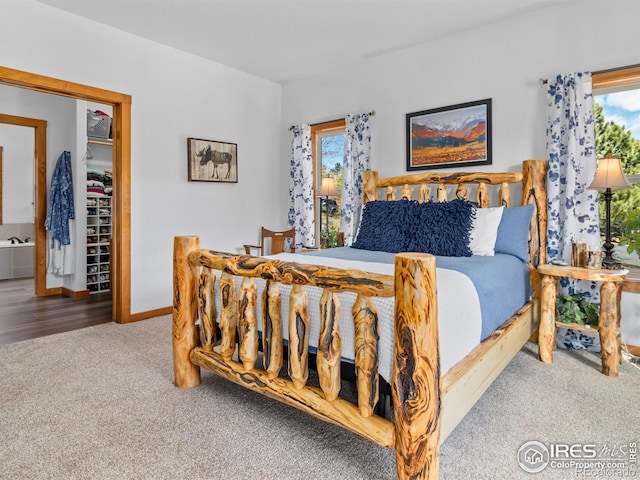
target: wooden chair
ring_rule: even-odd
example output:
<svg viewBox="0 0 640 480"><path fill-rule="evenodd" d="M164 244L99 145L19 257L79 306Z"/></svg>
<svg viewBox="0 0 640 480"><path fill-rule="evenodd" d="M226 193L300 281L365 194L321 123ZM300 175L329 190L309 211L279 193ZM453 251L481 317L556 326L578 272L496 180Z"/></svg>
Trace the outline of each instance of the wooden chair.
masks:
<svg viewBox="0 0 640 480"><path fill-rule="evenodd" d="M260 249L260 256L265 255L265 240L270 239L271 250L270 253L272 255L284 252L287 244L287 240L290 239L290 252L295 254L295 228L291 228L290 230L276 232L267 229L261 226L261 232L260 245L243 245L245 249L246 254L251 255L251 249Z"/></svg>

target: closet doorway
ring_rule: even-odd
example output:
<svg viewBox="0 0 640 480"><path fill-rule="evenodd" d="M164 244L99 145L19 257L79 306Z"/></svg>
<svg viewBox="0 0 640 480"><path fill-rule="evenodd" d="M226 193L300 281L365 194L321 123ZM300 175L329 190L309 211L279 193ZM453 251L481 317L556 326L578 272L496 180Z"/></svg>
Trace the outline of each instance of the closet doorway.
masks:
<svg viewBox="0 0 640 480"><path fill-rule="evenodd" d="M127 323L132 321L130 307L130 180L131 96L124 94L3 67L0 67L0 83L38 91L113 106L113 182L114 186L112 198L113 204L113 228L111 252L112 258L111 287L112 299L112 320L119 323ZM35 212L36 261L35 265L36 287L36 295L41 296L53 295L61 293L58 289L46 289L46 232L44 228L47 207L46 202L47 181L46 174L46 134L38 140L38 127L36 131Z"/></svg>

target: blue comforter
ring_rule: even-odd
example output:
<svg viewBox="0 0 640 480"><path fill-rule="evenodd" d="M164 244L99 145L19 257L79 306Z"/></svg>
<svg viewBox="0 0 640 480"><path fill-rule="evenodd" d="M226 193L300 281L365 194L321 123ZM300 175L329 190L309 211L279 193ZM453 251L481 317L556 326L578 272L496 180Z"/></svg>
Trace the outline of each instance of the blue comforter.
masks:
<svg viewBox="0 0 640 480"><path fill-rule="evenodd" d="M502 254L496 254L492 256L452 257L436 256L436 262L437 268L455 270L467 276L473 283L478 293L480 303L482 320L482 333L481 340L485 339L496 329L520 309L530 298L530 276L527 264L512 255ZM377 251L364 250L347 247L341 247L311 252L307 255L393 264L395 254Z"/></svg>

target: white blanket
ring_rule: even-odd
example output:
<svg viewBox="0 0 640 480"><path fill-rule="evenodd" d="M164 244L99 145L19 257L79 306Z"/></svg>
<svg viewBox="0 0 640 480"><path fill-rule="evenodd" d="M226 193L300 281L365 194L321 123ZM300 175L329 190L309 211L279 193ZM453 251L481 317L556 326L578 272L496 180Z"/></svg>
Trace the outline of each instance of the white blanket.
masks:
<svg viewBox="0 0 640 480"><path fill-rule="evenodd" d="M465 275L456 271L437 268L436 277L437 282L440 349L440 370L442 376L481 342L481 315L479 298L471 280ZM374 303L378 309L380 338L379 349L379 374L390 382L392 371L394 298L374 298ZM295 254L283 253L269 257L287 261L317 265L324 265L347 269L356 269L380 274L393 275L395 267L390 264L343 260L339 259ZM352 360L354 356L354 324L351 310L356 297L353 293L341 293L340 335L342 340L342 355L345 360ZM314 287L307 287L310 321L310 345L316 347L318 343L320 318L319 307L322 289ZM288 318L290 286L281 285L283 333L284 338L288 338ZM255 279L258 292L257 316L261 319L261 295L266 281ZM216 276L215 300L218 313L220 308L219 295L219 275ZM236 280L236 288L239 293L241 279ZM260 320L257 328L261 329Z"/></svg>

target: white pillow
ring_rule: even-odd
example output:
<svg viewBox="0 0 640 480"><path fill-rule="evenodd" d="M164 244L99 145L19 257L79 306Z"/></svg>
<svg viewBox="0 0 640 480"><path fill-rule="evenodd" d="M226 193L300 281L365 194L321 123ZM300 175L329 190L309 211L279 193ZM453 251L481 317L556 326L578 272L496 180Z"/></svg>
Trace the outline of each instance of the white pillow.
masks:
<svg viewBox="0 0 640 480"><path fill-rule="evenodd" d="M469 246L473 255L488 256L493 256L495 252L495 247L498 230L504 209L504 206L491 208L476 208L475 211L476 214L473 222Z"/></svg>

